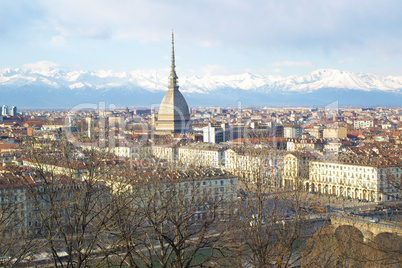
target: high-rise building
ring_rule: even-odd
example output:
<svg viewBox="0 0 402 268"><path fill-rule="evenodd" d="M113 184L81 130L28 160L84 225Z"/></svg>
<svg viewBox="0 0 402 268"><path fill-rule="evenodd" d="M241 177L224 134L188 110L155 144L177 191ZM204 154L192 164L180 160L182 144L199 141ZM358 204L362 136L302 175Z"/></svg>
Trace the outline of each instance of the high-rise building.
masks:
<svg viewBox="0 0 402 268"><path fill-rule="evenodd" d="M228 131L228 127L227 123L222 123L220 127L218 126L214 126L210 123L205 127L203 129L203 141L207 143L219 143L228 141L230 132Z"/></svg>
<svg viewBox="0 0 402 268"><path fill-rule="evenodd" d="M2 115L8 115L8 106L7 105L3 105L2 108Z"/></svg>
<svg viewBox="0 0 402 268"><path fill-rule="evenodd" d="M17 114L17 107L13 106L12 107L10 111L10 115L12 116L16 116Z"/></svg>
<svg viewBox="0 0 402 268"><path fill-rule="evenodd" d="M303 133L303 129L298 125L285 125L284 128L284 137L287 138L299 138L301 137Z"/></svg>
<svg viewBox="0 0 402 268"><path fill-rule="evenodd" d="M90 116L90 117L87 118L88 130L88 138L94 138L94 121L92 117L92 113Z"/></svg>
<svg viewBox="0 0 402 268"><path fill-rule="evenodd" d="M158 110L158 114L155 131L161 133L168 134L181 133L185 133L191 131L191 125L189 109L185 99L179 90L178 82L178 78L175 69L174 41L173 32L172 35L172 47L171 66L171 70L169 78L169 83L168 90L163 99Z"/></svg>

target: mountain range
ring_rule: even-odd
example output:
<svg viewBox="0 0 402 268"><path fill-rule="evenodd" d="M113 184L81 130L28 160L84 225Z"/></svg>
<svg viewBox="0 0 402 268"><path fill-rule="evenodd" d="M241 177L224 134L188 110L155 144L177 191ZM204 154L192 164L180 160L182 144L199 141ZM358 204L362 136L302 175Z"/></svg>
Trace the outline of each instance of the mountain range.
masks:
<svg viewBox="0 0 402 268"><path fill-rule="evenodd" d="M199 105L205 105L236 106L239 101L244 105L282 106L287 105L312 106L324 106L337 100L340 106L400 106L402 102L402 76L382 76L329 69L321 69L306 75L296 75L285 77L274 75L263 75L248 73L236 75L210 75L186 77L179 77L180 89L190 106ZM43 108L70 107L85 103L97 103L101 101L118 106L143 106L158 105L167 89L168 79L168 74L142 71L130 72L98 71L67 71L56 68L38 69L29 69L25 68L11 69L7 68L0 71L0 105L4 104L28 108Z"/></svg>

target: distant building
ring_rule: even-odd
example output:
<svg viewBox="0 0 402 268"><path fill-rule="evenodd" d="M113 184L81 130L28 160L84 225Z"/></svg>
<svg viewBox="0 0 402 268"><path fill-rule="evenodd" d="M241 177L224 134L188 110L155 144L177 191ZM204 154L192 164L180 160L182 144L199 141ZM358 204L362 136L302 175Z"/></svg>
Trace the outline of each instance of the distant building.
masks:
<svg viewBox="0 0 402 268"><path fill-rule="evenodd" d="M336 126L338 127L333 127L325 128L323 132L323 138L328 139L339 139L346 138L347 136L347 128L343 126Z"/></svg>
<svg viewBox="0 0 402 268"><path fill-rule="evenodd" d="M2 113L3 117L4 115L8 115L8 106L7 105L3 105L2 108Z"/></svg>
<svg viewBox="0 0 402 268"><path fill-rule="evenodd" d="M397 129L398 127L398 125L394 123L384 123L381 125L382 129Z"/></svg>
<svg viewBox="0 0 402 268"><path fill-rule="evenodd" d="M10 111L10 115L12 116L16 116L17 114L17 107L13 106L12 107Z"/></svg>
<svg viewBox="0 0 402 268"><path fill-rule="evenodd" d="M178 158L179 162L186 165L199 166L222 167L225 163L225 153L223 149L215 148L202 147L192 146L183 146L178 148Z"/></svg>
<svg viewBox="0 0 402 268"><path fill-rule="evenodd" d="M278 125L274 124L272 127L272 135L275 137L284 137L284 126L282 125Z"/></svg>
<svg viewBox="0 0 402 268"><path fill-rule="evenodd" d="M158 146L152 146L152 155L157 158L165 160L169 162L176 162L178 157L178 147L174 146L164 146L160 145Z"/></svg>
<svg viewBox="0 0 402 268"><path fill-rule="evenodd" d="M354 120L353 124L355 129L359 129L366 128L374 127L375 125L375 120L373 119L361 119L357 120Z"/></svg>
<svg viewBox="0 0 402 268"><path fill-rule="evenodd" d="M89 115L91 116L85 119L87 119L88 129L88 135L87 133L88 138L94 138L94 121L92 117L92 115Z"/></svg>
<svg viewBox="0 0 402 268"><path fill-rule="evenodd" d="M196 170L171 170L161 169L152 174L141 172L132 172L129 177L127 175L120 179L117 178L104 180L111 189L113 194L120 194L126 192L131 192L138 193L137 200L133 200L134 206L141 204L146 205L150 198L143 198L147 196L153 196L154 193L159 193L158 198L162 198L166 196L163 201L167 201L172 202L172 198L166 193L171 193L183 200L187 206L191 206L195 205L197 219L210 217L209 213L210 209L203 200L218 201L216 211L223 216L224 212L226 214L237 197L237 177L225 171L219 169L201 168Z"/></svg>
<svg viewBox="0 0 402 268"><path fill-rule="evenodd" d="M324 145L323 141L320 139L313 139L315 140L309 139L289 139L286 146L287 150L291 152L301 150L309 150L313 151L314 150L319 151L323 151Z"/></svg>
<svg viewBox="0 0 402 268"><path fill-rule="evenodd" d="M124 120L125 120L124 116L109 116L108 118L109 122L109 126L114 126L119 127L124 125Z"/></svg>
<svg viewBox="0 0 402 268"><path fill-rule="evenodd" d="M294 152L288 154L284 156L283 178L283 182L282 184L284 188L291 189L296 189L302 187L304 182L308 180L309 176L309 164L312 159L314 159L313 155L307 152Z"/></svg>
<svg viewBox="0 0 402 268"><path fill-rule="evenodd" d="M298 125L285 125L284 128L284 137L287 138L301 138L303 133L303 129Z"/></svg>
<svg viewBox="0 0 402 268"><path fill-rule="evenodd" d="M242 139L246 137L248 132L248 127L244 125L240 124L232 124L230 128L230 133L229 140L231 140Z"/></svg>
<svg viewBox="0 0 402 268"><path fill-rule="evenodd" d="M164 134L185 133L191 131L191 125L189 109L186 101L181 93L180 94L178 83L178 78L175 69L174 44L173 33L172 36L172 49L171 68L171 72L169 78L169 83L168 90L163 98L158 111L158 115L155 130L157 132Z"/></svg>
<svg viewBox="0 0 402 268"><path fill-rule="evenodd" d="M229 139L229 134L228 127L226 123L222 123L220 127L216 126L215 127L210 124L207 126L203 128L203 141L207 143L212 143L216 144L217 143L225 142Z"/></svg>
<svg viewBox="0 0 402 268"><path fill-rule="evenodd" d="M10 238L14 235L18 235L22 234L26 232L28 228L27 211L27 204L26 200L29 199L23 180L14 176L11 176L11 174L3 174L0 177L0 197L2 208L2 217L4 217L1 230L2 234L6 236L4 239Z"/></svg>
<svg viewBox="0 0 402 268"><path fill-rule="evenodd" d="M363 161L346 163L331 161L312 161L310 165L309 180L304 181L306 190L348 198L363 199L374 202L382 202L399 200L398 189L395 184L402 175L402 171L397 164L389 165L385 165L379 164L374 161L362 162Z"/></svg>
<svg viewBox="0 0 402 268"><path fill-rule="evenodd" d="M282 183L278 176L279 172L283 164L283 154L278 152L277 150L269 150L259 151L256 153L252 151L245 151L234 149L229 149L225 151L225 164L224 169L239 177L255 182L261 182L277 186L278 187L282 187Z"/></svg>
<svg viewBox="0 0 402 268"><path fill-rule="evenodd" d="M28 121L24 123L23 126L27 128L33 128L35 130L41 130L41 129L44 124L44 122L42 121Z"/></svg>
<svg viewBox="0 0 402 268"><path fill-rule="evenodd" d="M308 134L312 137L318 139L324 138L323 137L323 132L325 128L324 126L314 126L314 127L307 130Z"/></svg>

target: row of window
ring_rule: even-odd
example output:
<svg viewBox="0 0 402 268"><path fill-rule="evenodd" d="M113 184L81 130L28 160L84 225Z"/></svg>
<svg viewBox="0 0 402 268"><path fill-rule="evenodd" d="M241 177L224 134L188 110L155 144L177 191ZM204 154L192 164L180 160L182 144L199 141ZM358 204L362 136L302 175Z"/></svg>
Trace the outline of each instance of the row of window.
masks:
<svg viewBox="0 0 402 268"><path fill-rule="evenodd" d="M327 164L316 163L312 163L312 166L317 168L321 168L345 170L357 171L364 172L369 172L374 173L375 169L376 168L353 167L355 166L343 166Z"/></svg>

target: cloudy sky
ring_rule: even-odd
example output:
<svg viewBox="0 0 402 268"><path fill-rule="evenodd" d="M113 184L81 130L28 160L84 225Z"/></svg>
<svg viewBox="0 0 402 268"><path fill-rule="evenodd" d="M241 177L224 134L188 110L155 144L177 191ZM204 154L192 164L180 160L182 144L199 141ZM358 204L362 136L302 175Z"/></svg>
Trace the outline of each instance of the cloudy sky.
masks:
<svg viewBox="0 0 402 268"><path fill-rule="evenodd" d="M329 68L357 72L366 72L381 75L402 75L402 1L397 0L246 0L62 0L0 0L0 68L41 68L56 67L66 69L130 71L137 70L165 70L169 67L171 29L175 32L177 75L230 74L249 72L267 75L279 75L283 76L305 74L317 69Z"/></svg>

